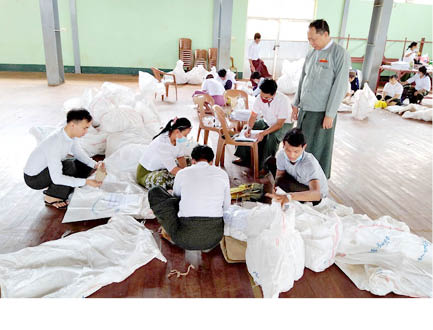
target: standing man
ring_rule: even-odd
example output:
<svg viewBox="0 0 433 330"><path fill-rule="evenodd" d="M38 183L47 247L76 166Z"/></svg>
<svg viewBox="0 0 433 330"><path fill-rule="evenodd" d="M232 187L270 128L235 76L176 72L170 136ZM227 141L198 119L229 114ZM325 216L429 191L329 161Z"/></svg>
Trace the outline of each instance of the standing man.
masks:
<svg viewBox="0 0 433 330"><path fill-rule="evenodd" d="M92 122L92 118L89 112L84 109L74 109L67 112L67 122L65 126L57 130L40 143L30 155L24 169L24 179L26 184L31 188L37 190L47 188L44 192L43 190L45 205L57 208L66 208L68 203L67 199L69 194L77 187L88 185L94 187L98 187L103 183L87 178L93 170L99 167L103 170L105 169L104 163L100 162L98 163L89 157L82 149L77 139L85 135ZM74 156L74 158L68 158L68 154Z"/></svg>
<svg viewBox="0 0 433 330"><path fill-rule="evenodd" d="M331 41L329 27L325 20L319 19L310 23L308 33L308 40L313 49L309 51L306 57L294 102L292 106L292 120L298 120L298 128L302 129L306 139L307 146L306 151L312 153L319 162L327 178L330 179L333 144L337 110L347 91L347 80L351 60L348 54L341 46Z"/></svg>
<svg viewBox="0 0 433 330"><path fill-rule="evenodd" d="M255 33L254 40L250 45L248 49L248 58L250 65L251 75L255 72L259 72L261 77L268 78L272 78L268 71L266 66L260 58L260 43L261 37L260 33ZM256 88L257 84L250 76L250 80L252 83L253 88Z"/></svg>

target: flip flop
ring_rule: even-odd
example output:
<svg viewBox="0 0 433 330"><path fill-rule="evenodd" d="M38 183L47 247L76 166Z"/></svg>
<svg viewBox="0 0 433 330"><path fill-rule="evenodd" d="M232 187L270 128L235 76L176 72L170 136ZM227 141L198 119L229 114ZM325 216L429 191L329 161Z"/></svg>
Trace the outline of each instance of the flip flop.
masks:
<svg viewBox="0 0 433 330"><path fill-rule="evenodd" d="M66 201L64 200L59 200L61 201L56 201L50 202L44 201L45 205L45 206L52 207L58 209L66 209L68 205L67 203L65 206L59 207L54 206L54 204L61 203L66 203Z"/></svg>

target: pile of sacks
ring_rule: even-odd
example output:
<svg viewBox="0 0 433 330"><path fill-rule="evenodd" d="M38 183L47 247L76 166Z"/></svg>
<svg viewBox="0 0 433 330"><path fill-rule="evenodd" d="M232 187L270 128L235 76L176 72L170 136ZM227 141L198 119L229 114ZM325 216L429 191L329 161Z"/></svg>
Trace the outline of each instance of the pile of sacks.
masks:
<svg viewBox="0 0 433 330"><path fill-rule="evenodd" d="M414 119L426 121L432 121L432 117L433 109L417 104L407 104L409 105L400 106L394 105L396 106L389 106L384 109L387 110L393 113L402 114L402 118L410 119Z"/></svg>
<svg viewBox="0 0 433 330"><path fill-rule="evenodd" d="M352 112L352 118L359 120L363 120L367 118L369 113L373 111L377 99L375 95L372 91L367 83L365 83L363 88L356 91L352 97L346 97L340 105L338 111L341 112Z"/></svg>
<svg viewBox="0 0 433 330"><path fill-rule="evenodd" d="M279 204L268 205L257 203L255 207L242 207L234 204L224 214L225 227L224 234L247 243L245 257L248 269L255 282L262 286L264 297L278 297L279 293L290 290L296 281L302 276L304 266L315 272L321 272L336 263L360 290L367 290L377 295L385 295L391 292L412 297L432 297L432 254L431 243L423 238L412 234L406 224L387 216L374 220L365 215L354 214L351 208L341 205L329 199L324 199L319 205L313 206L309 203L291 202L283 211Z"/></svg>
<svg viewBox="0 0 433 330"><path fill-rule="evenodd" d="M278 87L278 91L279 91L285 94L292 94L296 93L301 75L305 59L303 58L298 60L292 61L284 60L282 66L282 73L281 77L277 81Z"/></svg>

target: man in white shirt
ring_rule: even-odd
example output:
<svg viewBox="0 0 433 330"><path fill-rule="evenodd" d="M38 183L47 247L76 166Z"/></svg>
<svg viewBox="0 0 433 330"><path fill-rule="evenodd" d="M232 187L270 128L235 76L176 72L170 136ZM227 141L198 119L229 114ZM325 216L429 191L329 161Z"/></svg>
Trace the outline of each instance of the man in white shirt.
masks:
<svg viewBox="0 0 433 330"><path fill-rule="evenodd" d="M251 135L251 129L256 130L264 130L256 135L259 151L259 166L262 170L265 161L269 156L274 156L278 149L280 143L283 139L285 135L293 126L293 122L291 119L291 108L287 97L283 94L277 91L277 83L271 79L265 79L260 87L260 96L256 98L247 124L248 128L245 134L246 138ZM249 166L250 154L250 147L239 146L236 150L235 155L241 159L233 161L234 165ZM264 118L256 121L259 115Z"/></svg>
<svg viewBox="0 0 433 330"><path fill-rule="evenodd" d="M418 73L406 81L401 84L406 85L410 85L405 87L403 92L402 101L406 98L409 98L410 103L421 103L422 99L430 92L431 86L431 77L427 74L427 70L425 66L421 66L418 70ZM410 86L415 81L415 87Z"/></svg>
<svg viewBox="0 0 433 330"><path fill-rule="evenodd" d="M198 145L194 148L191 154L192 160L192 166L183 169L178 172L175 178L172 195L163 188L158 186L149 190L148 196L150 206L165 232L163 236L178 246L188 250L208 250L218 245L223 236L224 228L223 213L230 205L231 201L229 179L227 173L218 167L213 166L214 153L210 147Z"/></svg>
<svg viewBox="0 0 433 330"><path fill-rule="evenodd" d="M283 149L278 152L276 158L270 159L267 164L275 178L275 186L281 188L286 194L281 194L275 193L271 194L267 194L268 197L273 198L284 204L291 200L295 200L303 202L313 202L313 205L320 203L321 199L327 196L328 192L328 186L326 177L317 159L312 154L305 151L306 145L305 137L300 129L294 128L284 137L283 144Z"/></svg>
<svg viewBox="0 0 433 330"><path fill-rule="evenodd" d="M401 98L403 91L403 87L398 81L397 75L393 75L389 77L389 82L385 84L384 88L382 92L382 95L377 95L377 99L380 100L384 100L388 105L401 105Z"/></svg>
<svg viewBox="0 0 433 330"><path fill-rule="evenodd" d="M218 77L216 78L223 86L225 90L227 90L234 89L236 81L235 81L233 77L228 77L227 75L227 71L224 69L222 69L218 71Z"/></svg>
<svg viewBox="0 0 433 330"><path fill-rule="evenodd" d="M271 78L271 76L268 71L266 66L263 61L263 60L260 59L260 43L261 37L260 33L255 33L254 38L254 40L250 45L248 49L248 58L250 65L251 74L255 72L259 72L261 76L262 77L267 78ZM250 81L252 82L253 88L257 87L257 83L250 77Z"/></svg>
<svg viewBox="0 0 433 330"><path fill-rule="evenodd" d="M71 110L67 114L67 122L65 126L57 130L40 143L30 155L24 169L24 180L29 187L36 190L48 188L42 192L45 194L45 205L57 208L66 208L68 203L67 199L70 193L77 187L88 185L95 187L99 187L102 183L95 180L87 179L93 169L97 169L100 166L103 171L106 168L102 162L98 163L89 157L82 149L77 139L85 135L92 122L92 118L89 112L84 109ZM68 158L68 155L72 155L76 158Z"/></svg>

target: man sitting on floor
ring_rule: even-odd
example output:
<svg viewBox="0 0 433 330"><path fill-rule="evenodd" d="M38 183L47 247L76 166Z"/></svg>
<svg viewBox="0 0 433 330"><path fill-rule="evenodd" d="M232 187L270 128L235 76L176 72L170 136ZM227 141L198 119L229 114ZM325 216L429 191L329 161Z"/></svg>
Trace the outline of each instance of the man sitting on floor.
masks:
<svg viewBox="0 0 433 330"><path fill-rule="evenodd" d="M272 158L268 159L266 163L269 169L275 177L275 186L279 187L287 193L283 195L275 193L266 195L271 198L275 199L283 205L291 200L295 200L304 202L311 201L316 206L328 193L327 179L318 161L312 154L305 151L306 145L305 137L300 129L295 128L286 134L283 140L283 144L284 148L277 153L276 159Z"/></svg>
<svg viewBox="0 0 433 330"><path fill-rule="evenodd" d="M92 118L89 112L84 109L71 110L67 114L67 125L57 130L40 143L30 155L24 169L24 178L25 182L30 188L39 190L40 189L49 188L43 191L45 195L45 205L57 208L66 208L68 195L77 187L88 185L95 187L99 187L102 183L95 180L87 179L93 169L97 169L100 165L102 170L105 168L102 162L98 163L90 158L83 150L76 138L84 136L91 124ZM75 155L75 159L67 158L69 154Z"/></svg>
<svg viewBox="0 0 433 330"><path fill-rule="evenodd" d="M193 165L179 171L175 178L173 188L173 196L160 186L154 187L149 190L148 197L150 206L162 227L173 243L182 248L189 250L208 250L218 245L224 234L223 211L230 207L231 199L228 174L218 167L213 166L214 153L210 147L198 145L194 148L191 154Z"/></svg>

